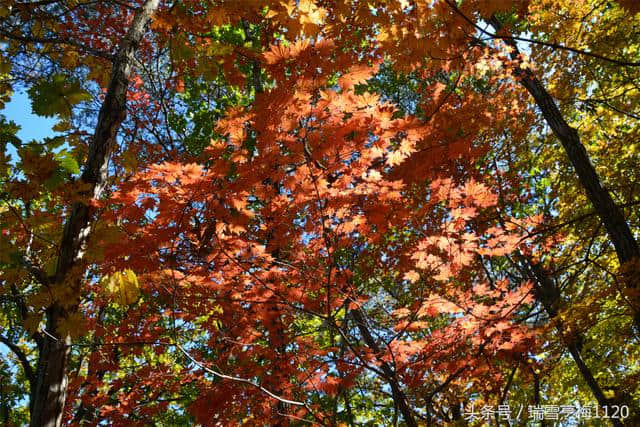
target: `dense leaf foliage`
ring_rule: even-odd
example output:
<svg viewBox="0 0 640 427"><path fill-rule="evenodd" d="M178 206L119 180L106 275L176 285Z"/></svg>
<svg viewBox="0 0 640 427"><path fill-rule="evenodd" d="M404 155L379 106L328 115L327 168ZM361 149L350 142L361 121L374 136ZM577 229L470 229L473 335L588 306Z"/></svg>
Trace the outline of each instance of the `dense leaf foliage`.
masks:
<svg viewBox="0 0 640 427"><path fill-rule="evenodd" d="M627 407L624 417L596 420L603 425L637 425L640 415L640 252L638 248L640 45L638 6L633 1L567 0L352 0L10 1L0 6L0 108L18 91L26 91L34 114L57 120L48 139L25 141L18 136L21 126L0 116L0 342L8 359L0 364L0 416L7 425L113 424L118 425L502 425L499 414L469 416L469 408L526 408L544 405ZM564 414L568 423L580 416Z"/></svg>

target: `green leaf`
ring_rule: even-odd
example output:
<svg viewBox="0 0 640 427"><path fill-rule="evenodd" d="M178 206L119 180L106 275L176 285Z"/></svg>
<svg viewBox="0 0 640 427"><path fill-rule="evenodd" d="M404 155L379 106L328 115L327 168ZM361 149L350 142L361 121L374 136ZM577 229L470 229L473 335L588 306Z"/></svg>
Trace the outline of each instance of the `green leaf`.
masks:
<svg viewBox="0 0 640 427"><path fill-rule="evenodd" d="M79 103L91 100L90 94L81 87L79 82L71 80L62 75L55 75L51 78L46 80L42 80L28 90L32 103L32 110L34 114L47 117L52 117L57 115L61 118L67 118L71 117L73 107Z"/></svg>
<svg viewBox="0 0 640 427"><path fill-rule="evenodd" d="M71 153L66 150L56 154L55 158L63 169L68 172L72 174L80 174L80 168L78 163Z"/></svg>
<svg viewBox="0 0 640 427"><path fill-rule="evenodd" d="M20 129L19 125L12 121L8 121L2 116L0 116L0 147L4 147L8 143L13 145L14 147L19 148L21 145L21 140L17 137L17 133Z"/></svg>

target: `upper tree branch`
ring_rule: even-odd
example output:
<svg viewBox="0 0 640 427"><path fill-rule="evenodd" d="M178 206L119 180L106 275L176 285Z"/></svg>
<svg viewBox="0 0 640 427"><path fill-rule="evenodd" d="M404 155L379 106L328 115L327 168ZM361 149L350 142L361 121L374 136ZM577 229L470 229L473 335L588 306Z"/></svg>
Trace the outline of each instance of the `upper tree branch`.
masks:
<svg viewBox="0 0 640 427"><path fill-rule="evenodd" d="M8 39L19 41L25 43L57 44L71 46L94 56L100 57L108 60L113 61L115 57L113 54L90 47L71 39L54 37L52 38L47 38L28 36L15 34L6 30L0 29L0 35L1 35Z"/></svg>
<svg viewBox="0 0 640 427"><path fill-rule="evenodd" d="M640 62L634 62L610 58L596 53L554 43L547 42L509 35L502 35L490 32L478 25L461 11L451 0L444 0L451 8L453 10L467 22L480 32L492 38L513 41L521 41L567 51L595 58L621 66L636 67L640 67Z"/></svg>
<svg viewBox="0 0 640 427"><path fill-rule="evenodd" d="M29 382L33 384L35 380L35 377L33 369L25 353L19 347L6 337L4 335L0 335L0 341L4 344L15 354L19 361L22 367L26 377Z"/></svg>
<svg viewBox="0 0 640 427"><path fill-rule="evenodd" d="M95 133L90 144L88 157L81 177L82 181L91 185L91 198L100 199L106 184L109 158L116 144L116 136L119 128L126 115L126 95L134 61L134 55L138 49L147 24L150 20L153 12L158 6L159 0L147 0L137 12L127 33L120 45L114 60L111 78L99 115ZM72 212L65 226L56 271L56 282L61 283L75 262L82 257L82 250L88 238L90 231L90 212L88 204L80 202L74 205Z"/></svg>

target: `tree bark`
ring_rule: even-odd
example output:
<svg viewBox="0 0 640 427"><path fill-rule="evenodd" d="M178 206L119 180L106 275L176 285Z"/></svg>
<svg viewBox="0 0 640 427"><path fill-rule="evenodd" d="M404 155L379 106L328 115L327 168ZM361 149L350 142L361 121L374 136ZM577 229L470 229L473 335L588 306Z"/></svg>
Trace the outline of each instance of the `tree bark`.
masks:
<svg viewBox="0 0 640 427"><path fill-rule="evenodd" d="M532 96L546 121L561 143L578 176L579 181L585 190L590 201L593 205L603 224L614 246L621 265L636 258L640 258L640 249L622 212L614 202L608 190L602 186L602 182L590 160L587 152L581 141L577 131L566 122L554 100L539 80L528 70L515 69L515 75L520 78L520 83ZM513 48L511 55L512 59L517 59L520 53L514 41L508 39L504 41ZM494 16L488 21L498 33L502 28L502 23Z"/></svg>
<svg viewBox="0 0 640 427"><path fill-rule="evenodd" d="M534 281L538 300L541 302L550 319L554 320L557 315L560 302L560 294L555 284L539 264L535 264L530 260L521 254L518 254L519 261L523 264L523 269L526 276ZM633 410L633 406L626 402L614 402L606 397L600 385L582 357L579 343L582 336L566 337L563 324L556 319L556 329L562 340L565 344L575 362L582 377L601 407L610 406L613 404L624 404ZM618 419L611 418L611 422L614 427L622 427L623 423Z"/></svg>
<svg viewBox="0 0 640 427"><path fill-rule="evenodd" d="M612 196L604 186L592 163L576 129L567 123L554 100L540 81L530 70L524 70L517 68L514 73L520 78L520 83L534 99L545 120L561 143L588 197L607 232L614 246L620 266L640 257L640 248L622 212L614 202ZM556 317L561 297L556 286L541 267L520 255L520 259L536 284L540 301L551 319ZM601 407L618 403L627 404L632 411L635 407L624 402L613 402L605 396L601 387L582 357L578 339L565 339L562 323L558 323L557 330L563 339L584 380ZM521 55L514 40L504 39L511 48L511 58L516 59ZM488 20L497 32L500 32L503 25L495 15ZM640 330L640 308L634 300L634 322ZM635 275L625 277L626 285L633 288L637 286ZM618 419L611 419L612 424L616 427L625 425Z"/></svg>
<svg viewBox="0 0 640 427"><path fill-rule="evenodd" d="M386 361L382 361L380 366L385 378L391 389L393 399L403 416L405 423L408 427L417 427L418 425L416 421L412 410L409 404L406 396L400 385L395 372L392 368ZM364 317L360 309L357 308L350 311L353 317L366 345L377 355L381 353L380 347L366 325Z"/></svg>
<svg viewBox="0 0 640 427"><path fill-rule="evenodd" d="M42 336L43 340L39 354L36 373L36 381L30 395L31 426L57 427L61 425L63 416L67 390L67 368L71 341L69 335L58 331L58 325L77 309L79 301L80 279L69 277L72 269L82 258L91 229L92 221L92 211L87 203L79 202L74 205L65 226L60 246L54 284L58 286L72 286L72 294L76 295L76 301L55 302L46 312L47 331ZM107 180L109 159L116 144L116 136L122 122L126 116L126 97L135 54L138 50L147 25L158 6L160 0L148 0L137 10L130 28L120 44L114 60L109 85L99 113L96 129L89 147L89 153L81 178L84 183L91 184L87 195L94 199L101 198Z"/></svg>
<svg viewBox="0 0 640 427"><path fill-rule="evenodd" d="M69 335L50 336L43 333L43 343L39 350L39 354L36 373L36 382L32 386L30 398L31 426L43 426L52 427L62 425L62 421L68 385L66 372L71 342ZM62 318L64 309L57 304L55 304L47 310L47 330L54 331L56 323Z"/></svg>

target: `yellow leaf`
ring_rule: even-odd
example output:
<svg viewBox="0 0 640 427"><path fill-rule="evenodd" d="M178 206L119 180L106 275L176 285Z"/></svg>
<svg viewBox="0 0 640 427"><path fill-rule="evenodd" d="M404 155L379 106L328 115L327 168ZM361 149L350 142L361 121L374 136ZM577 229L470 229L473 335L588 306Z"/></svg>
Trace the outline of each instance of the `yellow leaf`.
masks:
<svg viewBox="0 0 640 427"><path fill-rule="evenodd" d="M140 294L139 285L137 277L133 271L129 269L123 270L125 271L115 273L102 279L102 282L113 301L121 305L129 305L135 303L138 299Z"/></svg>
<svg viewBox="0 0 640 427"><path fill-rule="evenodd" d="M11 71L12 67L12 66L11 62L3 57L0 56L0 77L3 77L1 76L7 74Z"/></svg>
<svg viewBox="0 0 640 427"><path fill-rule="evenodd" d="M42 37L44 32L44 29L41 21L35 21L33 24L31 29L32 33L35 37Z"/></svg>
<svg viewBox="0 0 640 427"><path fill-rule="evenodd" d="M57 263L57 259L56 257L52 257L47 260L47 261L44 266L45 273L49 276L54 276L56 271Z"/></svg>
<svg viewBox="0 0 640 427"><path fill-rule="evenodd" d="M268 19L272 18L278 15L279 14L275 11L271 9L266 13L265 18Z"/></svg>
<svg viewBox="0 0 640 427"><path fill-rule="evenodd" d="M408 271L410 272L405 273L404 278L412 283L414 283L416 282L420 279L420 275L414 270Z"/></svg>

